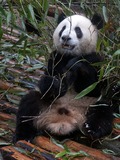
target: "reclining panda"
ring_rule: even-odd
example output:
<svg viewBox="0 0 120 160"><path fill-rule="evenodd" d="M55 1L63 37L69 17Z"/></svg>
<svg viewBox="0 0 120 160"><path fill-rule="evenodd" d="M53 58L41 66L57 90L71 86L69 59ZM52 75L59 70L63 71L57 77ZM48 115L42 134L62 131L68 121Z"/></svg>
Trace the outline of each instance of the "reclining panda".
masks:
<svg viewBox="0 0 120 160"><path fill-rule="evenodd" d="M99 67L94 64L102 61L101 57L96 51L96 46L98 34L98 29L102 28L103 24L103 21L100 16L96 15L95 14L91 20L82 15L74 15L64 19L60 22L55 30L53 35L53 39L55 50L50 56L48 63L47 69L44 76L40 80L38 86L39 90L33 90L23 97L20 103L18 111L17 118L15 136L15 141L23 139L28 140L32 140L35 136L40 135L51 135L58 138L71 138L75 140L77 136L80 136L81 131L85 135L93 139L100 138L107 135L111 133L112 129L113 115L113 111L109 101L105 102L104 100L98 100L98 98L101 94L102 85L99 82L94 89L85 96L81 98L76 100L75 97L80 92L94 83L98 82L99 74Z"/></svg>

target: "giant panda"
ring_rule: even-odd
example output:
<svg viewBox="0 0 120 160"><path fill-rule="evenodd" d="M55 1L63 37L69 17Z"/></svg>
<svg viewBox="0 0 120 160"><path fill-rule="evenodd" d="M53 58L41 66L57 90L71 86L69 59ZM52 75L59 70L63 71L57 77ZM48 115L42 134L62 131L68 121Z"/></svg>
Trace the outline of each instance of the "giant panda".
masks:
<svg viewBox="0 0 120 160"><path fill-rule="evenodd" d="M19 105L18 114L17 112L16 128L14 140L15 142L22 139L28 140L32 140L35 136L40 135L50 135L58 139L71 138L75 140L78 135L79 137L81 133L88 137L92 139L97 139L105 136L111 133L112 129L113 113L110 101L102 99L97 99L101 94L102 85L99 82L94 89L85 96L81 98L76 100L75 97L76 95L94 83L98 82L99 74L99 67L94 64L101 62L102 58L100 54L96 53L96 47L98 34L98 30L103 27L103 20L99 15L95 14L91 20L83 15L73 15L62 20L58 25L53 34L53 42L55 49L51 54L48 63L46 71L44 76L40 79L36 89L31 91L22 98Z"/></svg>

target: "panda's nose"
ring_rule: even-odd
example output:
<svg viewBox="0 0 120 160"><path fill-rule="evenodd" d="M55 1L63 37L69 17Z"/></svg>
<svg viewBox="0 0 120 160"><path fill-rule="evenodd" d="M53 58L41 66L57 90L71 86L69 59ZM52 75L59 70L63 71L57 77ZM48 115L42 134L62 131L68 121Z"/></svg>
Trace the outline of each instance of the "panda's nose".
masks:
<svg viewBox="0 0 120 160"><path fill-rule="evenodd" d="M60 108L59 107L58 112L61 116L63 114L68 115L69 113L69 111L65 108Z"/></svg>
<svg viewBox="0 0 120 160"><path fill-rule="evenodd" d="M65 40L65 42L70 40L72 39L68 36L65 35L61 37L64 42Z"/></svg>

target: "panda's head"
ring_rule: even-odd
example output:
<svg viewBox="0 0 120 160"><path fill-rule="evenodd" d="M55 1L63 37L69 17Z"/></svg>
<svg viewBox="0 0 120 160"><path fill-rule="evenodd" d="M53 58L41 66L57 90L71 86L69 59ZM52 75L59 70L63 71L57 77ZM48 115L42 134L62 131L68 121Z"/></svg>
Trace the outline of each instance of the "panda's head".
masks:
<svg viewBox="0 0 120 160"><path fill-rule="evenodd" d="M82 15L74 15L69 17L68 17L61 21L55 30L53 36L53 42L56 49L57 50L61 53L70 54L74 54L78 55L83 54L88 54L96 51L96 46L98 33L98 29L102 28L103 24L103 21L100 16L96 15L93 16L92 20L89 19Z"/></svg>

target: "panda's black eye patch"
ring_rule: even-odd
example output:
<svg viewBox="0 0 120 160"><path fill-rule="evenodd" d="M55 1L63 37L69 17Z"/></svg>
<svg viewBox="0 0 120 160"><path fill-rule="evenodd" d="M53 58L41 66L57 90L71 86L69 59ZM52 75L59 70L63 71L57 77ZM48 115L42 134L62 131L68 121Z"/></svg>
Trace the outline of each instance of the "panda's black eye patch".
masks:
<svg viewBox="0 0 120 160"><path fill-rule="evenodd" d="M65 30L66 26L63 26L63 27L59 33L59 37L61 37L63 31Z"/></svg>
<svg viewBox="0 0 120 160"><path fill-rule="evenodd" d="M78 39L79 37L79 40L82 36L83 35L81 30L80 27L75 27L75 31Z"/></svg>

